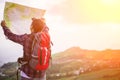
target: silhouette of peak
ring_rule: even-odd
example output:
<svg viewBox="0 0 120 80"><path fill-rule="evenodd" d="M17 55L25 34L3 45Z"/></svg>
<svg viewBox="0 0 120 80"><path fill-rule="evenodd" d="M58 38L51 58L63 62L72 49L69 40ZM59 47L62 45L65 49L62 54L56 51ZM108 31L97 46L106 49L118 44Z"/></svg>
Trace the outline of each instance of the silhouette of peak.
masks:
<svg viewBox="0 0 120 80"><path fill-rule="evenodd" d="M79 47L72 47L64 51L67 52L71 52L83 50Z"/></svg>

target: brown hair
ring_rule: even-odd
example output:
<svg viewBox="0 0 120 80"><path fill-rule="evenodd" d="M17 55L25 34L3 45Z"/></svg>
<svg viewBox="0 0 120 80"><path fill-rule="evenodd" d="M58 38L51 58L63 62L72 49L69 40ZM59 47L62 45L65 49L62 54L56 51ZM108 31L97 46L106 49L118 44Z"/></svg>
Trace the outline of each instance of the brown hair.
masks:
<svg viewBox="0 0 120 80"><path fill-rule="evenodd" d="M35 33L40 32L43 28L45 24L41 19L38 19L32 18L32 24L31 25L34 30Z"/></svg>

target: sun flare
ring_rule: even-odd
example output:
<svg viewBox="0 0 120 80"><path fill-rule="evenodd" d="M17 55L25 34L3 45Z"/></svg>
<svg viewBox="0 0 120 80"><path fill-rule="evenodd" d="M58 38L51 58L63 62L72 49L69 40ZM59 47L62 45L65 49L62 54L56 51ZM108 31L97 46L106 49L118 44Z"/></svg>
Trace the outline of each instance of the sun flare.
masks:
<svg viewBox="0 0 120 80"><path fill-rule="evenodd" d="M118 3L118 0L102 0L103 3L107 5L114 5Z"/></svg>

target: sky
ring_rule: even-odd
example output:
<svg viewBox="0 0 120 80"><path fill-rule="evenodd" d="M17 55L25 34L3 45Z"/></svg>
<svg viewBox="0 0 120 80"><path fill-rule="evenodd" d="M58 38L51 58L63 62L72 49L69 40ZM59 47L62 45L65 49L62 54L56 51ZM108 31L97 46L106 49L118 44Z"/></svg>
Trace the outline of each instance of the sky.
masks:
<svg viewBox="0 0 120 80"><path fill-rule="evenodd" d="M48 26L50 29L50 33L52 41L54 44L54 46L52 48L52 54L60 52L65 50L71 47L77 46L83 49L96 50L115 49L120 49L120 1L118 0L0 0L0 20L2 20L3 19L4 7L6 1L13 2L31 7L39 8L41 9L45 9L46 11L45 16L46 22ZM7 39L6 38L3 33L2 28L0 28L0 45L1 43L0 50L0 57L1 57L0 61L3 60L4 62L7 61L14 61L20 56L22 56L22 46L11 41Z"/></svg>

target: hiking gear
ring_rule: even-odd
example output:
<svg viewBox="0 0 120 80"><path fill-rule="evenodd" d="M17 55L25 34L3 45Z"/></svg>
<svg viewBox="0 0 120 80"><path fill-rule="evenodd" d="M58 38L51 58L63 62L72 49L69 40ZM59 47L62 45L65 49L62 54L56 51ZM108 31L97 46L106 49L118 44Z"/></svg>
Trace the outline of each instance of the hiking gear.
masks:
<svg viewBox="0 0 120 80"><path fill-rule="evenodd" d="M22 45L23 47L23 57L26 62L27 60L27 63L22 65L21 67L20 65L20 70L24 72L27 76L34 78L38 78L44 76L46 72L45 70L38 71L33 69L29 66L28 61L30 60L31 54L30 56L31 52L31 49L32 43L34 39L34 33L29 34L17 35L13 33L9 30L9 27L8 29L5 25L5 27L2 27L4 31L4 33L8 39L12 40L13 41Z"/></svg>
<svg viewBox="0 0 120 80"><path fill-rule="evenodd" d="M37 70L46 70L47 69L49 65L49 61L51 57L50 42L50 37L47 31L46 32L46 28L45 30L44 27L42 31L35 34L34 39L32 44L31 55L31 59L29 61L29 65L32 69Z"/></svg>

